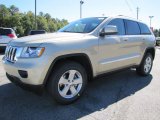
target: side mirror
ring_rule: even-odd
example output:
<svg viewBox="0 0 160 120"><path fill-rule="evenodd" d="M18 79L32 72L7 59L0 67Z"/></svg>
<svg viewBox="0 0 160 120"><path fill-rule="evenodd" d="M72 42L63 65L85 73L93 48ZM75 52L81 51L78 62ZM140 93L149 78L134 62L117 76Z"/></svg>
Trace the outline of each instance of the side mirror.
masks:
<svg viewBox="0 0 160 120"><path fill-rule="evenodd" d="M117 26L109 25L108 25L100 31L100 36L102 36L102 37L106 35L113 35L118 33Z"/></svg>

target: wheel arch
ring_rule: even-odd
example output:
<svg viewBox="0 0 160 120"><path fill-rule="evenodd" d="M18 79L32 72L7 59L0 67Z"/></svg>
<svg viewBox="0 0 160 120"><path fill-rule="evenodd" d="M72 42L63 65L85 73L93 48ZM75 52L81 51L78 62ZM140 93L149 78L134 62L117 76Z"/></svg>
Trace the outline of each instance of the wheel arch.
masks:
<svg viewBox="0 0 160 120"><path fill-rule="evenodd" d="M87 76L89 80L93 78L93 68L91 62L91 61L88 55L84 53L77 53L75 54L69 54L56 57L52 62L48 70L43 83L44 87L46 85L48 80L51 75L51 73L56 69L54 69L56 65L57 65L65 61L72 61L77 62L82 65L85 69L87 73Z"/></svg>
<svg viewBox="0 0 160 120"><path fill-rule="evenodd" d="M140 65L141 65L144 58L147 53L151 53L154 61L155 55L155 47L149 47L145 49L143 56L141 60Z"/></svg>
<svg viewBox="0 0 160 120"><path fill-rule="evenodd" d="M155 55L155 48L154 47L150 47L146 49L145 52L144 56L143 57L148 53L151 53L154 61Z"/></svg>

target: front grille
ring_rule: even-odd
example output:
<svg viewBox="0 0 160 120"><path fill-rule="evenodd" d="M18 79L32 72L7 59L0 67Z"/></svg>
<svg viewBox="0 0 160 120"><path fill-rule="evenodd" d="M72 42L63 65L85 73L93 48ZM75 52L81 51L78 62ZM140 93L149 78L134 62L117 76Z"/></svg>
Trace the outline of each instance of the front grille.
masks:
<svg viewBox="0 0 160 120"><path fill-rule="evenodd" d="M16 47L8 46L6 49L5 56L6 60L13 63L14 62L17 60L15 59L17 48Z"/></svg>

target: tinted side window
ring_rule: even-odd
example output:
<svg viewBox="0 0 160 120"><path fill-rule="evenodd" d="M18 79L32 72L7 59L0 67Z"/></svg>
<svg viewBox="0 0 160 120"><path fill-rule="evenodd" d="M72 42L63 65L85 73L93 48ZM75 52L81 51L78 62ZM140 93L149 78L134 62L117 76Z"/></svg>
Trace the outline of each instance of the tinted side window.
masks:
<svg viewBox="0 0 160 120"><path fill-rule="evenodd" d="M140 28L141 30L141 34L147 34L147 35L151 34L150 30L147 25L143 24L144 23L139 23Z"/></svg>
<svg viewBox="0 0 160 120"><path fill-rule="evenodd" d="M7 35L12 33L11 29L0 29L0 35Z"/></svg>
<svg viewBox="0 0 160 120"><path fill-rule="evenodd" d="M115 19L111 21L108 25L112 25L117 26L118 31L118 35L125 35L125 32L123 19Z"/></svg>
<svg viewBox="0 0 160 120"><path fill-rule="evenodd" d="M134 21L129 20L125 20L126 22L126 28L127 32L126 30L127 35L139 35L140 33L140 29L138 23Z"/></svg>

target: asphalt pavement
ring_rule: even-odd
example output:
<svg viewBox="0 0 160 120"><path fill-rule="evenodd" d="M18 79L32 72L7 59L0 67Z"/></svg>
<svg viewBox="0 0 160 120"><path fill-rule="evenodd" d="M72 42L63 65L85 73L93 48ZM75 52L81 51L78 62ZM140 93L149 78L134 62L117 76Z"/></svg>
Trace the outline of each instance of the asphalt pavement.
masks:
<svg viewBox="0 0 160 120"><path fill-rule="evenodd" d="M141 77L136 74L135 70L124 70L120 72L110 74L102 78L96 79L89 83L87 88L83 96L79 100L72 104L68 105L60 105L54 102L54 100L46 94L41 95L43 96L38 96L30 92L25 91L11 83L6 79L5 72L2 66L2 60L3 55L0 55L0 120L73 120L77 119L88 120L160 120L160 59L160 49L157 49L154 64L151 73L148 77Z"/></svg>

